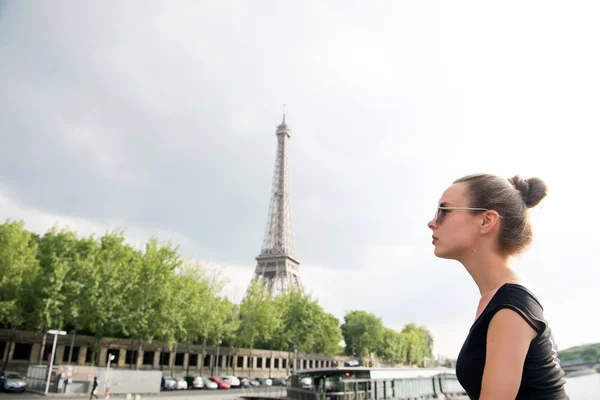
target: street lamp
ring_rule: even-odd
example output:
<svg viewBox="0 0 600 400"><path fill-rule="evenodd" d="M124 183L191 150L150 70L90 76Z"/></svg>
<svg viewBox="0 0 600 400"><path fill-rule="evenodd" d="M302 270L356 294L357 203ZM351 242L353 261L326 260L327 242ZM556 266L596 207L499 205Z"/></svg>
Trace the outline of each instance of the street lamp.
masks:
<svg viewBox="0 0 600 400"><path fill-rule="evenodd" d="M221 342L221 340L219 339L216 344L217 344L216 362L216 369L215 376L218 376L219 362L219 349Z"/></svg>
<svg viewBox="0 0 600 400"><path fill-rule="evenodd" d="M106 380L108 383L108 378L109 372L111 361L113 361L115 359L115 355L113 354L109 354L107 366L106 375Z"/></svg>
<svg viewBox="0 0 600 400"><path fill-rule="evenodd" d="M298 353L299 347L296 341L294 341L293 347L294 357L294 361L293 370L295 373L298 369Z"/></svg>
<svg viewBox="0 0 600 400"><path fill-rule="evenodd" d="M71 347L70 345L68 360L68 365L72 364L71 363L72 356L75 338L77 326L77 320L75 317L74 322L74 326L72 336Z"/></svg>
<svg viewBox="0 0 600 400"><path fill-rule="evenodd" d="M109 373L110 365L112 360L113 361L115 359L115 355L109 353L108 358L106 373L105 393L107 394L104 396L108 398L110 392Z"/></svg>
<svg viewBox="0 0 600 400"><path fill-rule="evenodd" d="M57 341L57 337L60 335L66 335L66 331L50 330L46 333L54 335L53 347L52 348L51 357L49 363L48 374L47 381L45 389L45 394L47 397L49 388L53 363L56 347Z"/></svg>

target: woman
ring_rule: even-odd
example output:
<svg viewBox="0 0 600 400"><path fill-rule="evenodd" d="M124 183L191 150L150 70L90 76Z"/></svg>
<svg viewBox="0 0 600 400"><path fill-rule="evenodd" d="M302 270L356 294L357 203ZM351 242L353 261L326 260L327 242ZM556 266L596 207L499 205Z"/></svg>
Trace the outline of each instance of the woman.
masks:
<svg viewBox="0 0 600 400"><path fill-rule="evenodd" d="M97 392L98 383L97 378L95 375L94 378L92 386L92 390L90 396L90 400L94 397L97 399L98 399Z"/></svg>
<svg viewBox="0 0 600 400"><path fill-rule="evenodd" d="M443 194L435 216L427 225L433 232L434 253L437 257L457 260L462 263L477 285L481 295L474 322L457 359L456 371L459 381L471 399L489 400L522 399L544 399L561 400L568 399L564 389L564 373L560 367L553 339L541 305L534 295L520 283L520 279L510 266L511 257L521 252L532 242L532 232L528 209L537 205L548 193L544 182L537 178L525 180L517 176L507 179L493 175L480 174L467 176L455 181Z"/></svg>

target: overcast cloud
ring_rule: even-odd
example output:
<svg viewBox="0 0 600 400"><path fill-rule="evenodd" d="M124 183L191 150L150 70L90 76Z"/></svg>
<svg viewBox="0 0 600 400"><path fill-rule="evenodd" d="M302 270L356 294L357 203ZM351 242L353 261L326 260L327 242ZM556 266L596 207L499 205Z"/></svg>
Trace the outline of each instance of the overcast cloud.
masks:
<svg viewBox="0 0 600 400"><path fill-rule="evenodd" d="M341 318L345 311L359 308L374 312L389 326L399 328L411 321L430 327L436 340L436 353L455 357L474 317L478 299L477 288L459 264L434 258L426 225L443 190L457 177L477 171L544 178L552 191L535 215L535 245L515 263L543 302L560 348L597 340L600 323L589 315L594 311L599 274L596 250L600 217L593 205L598 197L598 149L592 144L599 132L600 80L598 6L597 2L351 2L203 1L114 1L0 1L0 218L24 219L28 229L42 232L54 225L69 226L82 234L102 233L110 226L127 227L130 241L141 245L152 233L180 244L183 255L222 265L231 281L227 291L239 299L251 276L265 229L276 148L275 127L280 121L284 102L292 132L290 147L292 223L303 282L326 309Z"/></svg>

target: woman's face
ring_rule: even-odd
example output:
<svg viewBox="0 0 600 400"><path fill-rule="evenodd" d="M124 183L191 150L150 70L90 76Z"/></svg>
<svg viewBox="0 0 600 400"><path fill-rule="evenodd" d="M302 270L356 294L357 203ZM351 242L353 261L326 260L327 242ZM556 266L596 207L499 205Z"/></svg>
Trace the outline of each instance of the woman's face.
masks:
<svg viewBox="0 0 600 400"><path fill-rule="evenodd" d="M449 210L438 209L436 216L427 224L433 233L434 254L438 257L443 258L461 260L462 256L474 248L480 237L481 225L483 219L481 213L473 213L472 211L460 209L460 210L453 209ZM439 207L446 207L467 208L471 207L468 196L468 187L466 183L457 183L449 187L443 194L439 203Z"/></svg>

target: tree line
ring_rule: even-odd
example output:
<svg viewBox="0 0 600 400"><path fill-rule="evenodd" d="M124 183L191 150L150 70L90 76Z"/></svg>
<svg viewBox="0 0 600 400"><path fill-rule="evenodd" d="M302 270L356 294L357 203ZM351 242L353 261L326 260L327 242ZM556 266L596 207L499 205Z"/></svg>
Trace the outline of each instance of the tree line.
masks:
<svg viewBox="0 0 600 400"><path fill-rule="evenodd" d="M578 360L582 360L585 362L600 362L600 343L594 343L570 348L562 350L558 352L558 356L561 362L567 361Z"/></svg>
<svg viewBox="0 0 600 400"><path fill-rule="evenodd" d="M354 310L346 314L341 329L344 338L346 354L361 360L365 360L373 355L390 364L418 365L422 366L425 358L432 358L433 341L431 333L424 327L420 327L413 323L408 324L400 331L385 327L380 318L371 313L360 310Z"/></svg>
<svg viewBox="0 0 600 400"><path fill-rule="evenodd" d="M73 230L53 228L41 235L26 230L22 221L7 221L0 226L0 326L9 329L21 329L45 332L50 329L72 330L95 337L97 351L101 339L107 337L129 338L140 342L139 355L144 343L159 341L168 343L173 350L181 343L202 344L203 358L207 344L232 348L266 349L334 355L345 353L363 361L374 355L388 362L419 365L431 354L430 333L424 328L408 323L401 332L384 327L380 319L364 311L351 311L345 315L343 324L333 315L328 313L308 294L292 290L271 299L262 281L252 284L240 304L236 304L222 294L226 281L217 270L181 257L176 246L153 237L140 249L127 243L123 230L117 229L100 236L79 237Z"/></svg>

